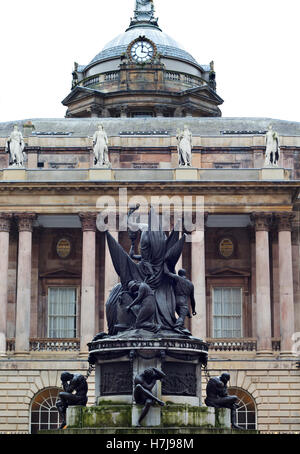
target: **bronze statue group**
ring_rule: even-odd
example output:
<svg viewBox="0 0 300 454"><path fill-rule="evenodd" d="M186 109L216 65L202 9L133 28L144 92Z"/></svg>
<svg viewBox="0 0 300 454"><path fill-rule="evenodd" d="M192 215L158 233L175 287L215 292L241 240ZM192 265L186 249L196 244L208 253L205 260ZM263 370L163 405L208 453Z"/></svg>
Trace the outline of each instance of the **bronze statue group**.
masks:
<svg viewBox="0 0 300 454"><path fill-rule="evenodd" d="M166 337L171 335L186 338L191 337L191 333L185 326L185 319L196 315L193 283L186 277L186 271L182 269L176 274L175 267L182 253L185 240L185 233L179 240L179 232L174 230L167 236L161 226L161 221L152 206L148 216L148 224L141 224L131 216L139 209L138 205L129 210L128 217L130 227L128 231L132 244L129 255L108 231L106 235L112 261L115 269L120 278L120 283L113 288L106 303L106 311L108 327L108 333L101 333L94 338L115 337L126 334L130 335L140 329L140 335ZM145 370L134 378L134 387L133 398L136 404L144 405L137 423L139 427L152 406L158 404L164 407L164 402L156 397L152 391L157 381L164 379L165 375L162 371L152 367ZM61 377L64 392L60 392L57 407L61 417L61 428L66 427L66 410L69 405L87 405L87 379L81 375L64 372ZM219 377L211 378L206 386L207 396L205 400L206 405L217 408L230 408L232 427L237 429L236 419L237 397L228 395L227 384L230 378L229 374L224 373ZM135 254L138 232L140 232L139 255ZM192 316L189 307L189 301L192 309Z"/></svg>

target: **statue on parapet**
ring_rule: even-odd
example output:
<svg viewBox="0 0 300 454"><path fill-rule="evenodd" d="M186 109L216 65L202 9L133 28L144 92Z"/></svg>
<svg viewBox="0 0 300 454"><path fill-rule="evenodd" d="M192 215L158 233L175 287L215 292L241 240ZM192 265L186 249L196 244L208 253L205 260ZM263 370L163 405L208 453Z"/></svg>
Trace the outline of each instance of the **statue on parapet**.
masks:
<svg viewBox="0 0 300 454"><path fill-rule="evenodd" d="M185 125L183 131L177 130L177 134L176 137L177 141L178 161L179 167L191 167L192 163L192 135L187 125Z"/></svg>
<svg viewBox="0 0 300 454"><path fill-rule="evenodd" d="M25 143L22 134L19 130L18 126L16 124L9 138L6 143L6 152L10 154L9 161L9 166L13 166L22 167L24 166L25 156L26 158L24 151L25 147Z"/></svg>
<svg viewBox="0 0 300 454"><path fill-rule="evenodd" d="M88 398L87 399L88 385L86 379L83 375L79 374L72 374L68 372L63 372L61 375L61 380L64 391L59 393L59 399L56 404L57 409L61 417L61 422L60 429L66 428L66 411L69 405L76 406L86 406ZM75 392L75 394L72 393Z"/></svg>
<svg viewBox="0 0 300 454"><path fill-rule="evenodd" d="M99 124L98 129L94 134L93 137L93 144L94 162L96 167L103 167L110 168L111 166L108 155L108 138L106 133L102 124Z"/></svg>
<svg viewBox="0 0 300 454"><path fill-rule="evenodd" d="M237 414L236 414L238 406L237 401L238 401L238 397L234 395L229 395L227 389L227 384L230 379L230 373L223 373L218 377L214 377L209 379L206 389L207 396L205 400L205 404L209 407L220 408L229 408L231 411L231 422L232 428L241 430L242 428L237 425Z"/></svg>
<svg viewBox="0 0 300 454"><path fill-rule="evenodd" d="M162 406L166 404L151 393L152 390L158 380L162 380L166 375L161 371L156 368L148 368L142 373L136 376L134 382L134 399L136 404L140 405L144 405L144 407L139 418L137 426L141 426L141 421L145 418L149 411L151 406L153 406L157 403Z"/></svg>
<svg viewBox="0 0 300 454"><path fill-rule="evenodd" d="M280 155L279 136L277 132L273 130L273 128L271 124L270 124L268 128L268 130L265 137L266 148L265 157L265 161L264 166L267 167L274 166L278 166Z"/></svg>

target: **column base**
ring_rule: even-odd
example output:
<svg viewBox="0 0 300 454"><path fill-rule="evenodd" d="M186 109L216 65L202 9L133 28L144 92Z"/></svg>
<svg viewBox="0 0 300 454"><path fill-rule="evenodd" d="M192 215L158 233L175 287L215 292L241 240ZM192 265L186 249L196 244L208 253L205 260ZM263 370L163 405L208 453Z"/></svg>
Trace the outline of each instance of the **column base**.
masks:
<svg viewBox="0 0 300 454"><path fill-rule="evenodd" d="M14 357L15 357L18 356L16 357L26 356L30 355L30 352L28 351L15 351L14 353Z"/></svg>
<svg viewBox="0 0 300 454"><path fill-rule="evenodd" d="M289 351L280 351L280 357L293 358L297 357L297 354L293 353L295 352Z"/></svg>
<svg viewBox="0 0 300 454"><path fill-rule="evenodd" d="M273 356L273 351L271 350L260 350L255 353L257 354L255 355L264 357L266 356L268 357Z"/></svg>

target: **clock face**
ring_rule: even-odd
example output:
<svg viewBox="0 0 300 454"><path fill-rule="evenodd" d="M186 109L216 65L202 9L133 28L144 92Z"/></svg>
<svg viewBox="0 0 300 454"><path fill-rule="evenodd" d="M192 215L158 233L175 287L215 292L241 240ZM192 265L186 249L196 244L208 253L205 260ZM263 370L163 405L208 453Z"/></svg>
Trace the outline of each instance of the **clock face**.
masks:
<svg viewBox="0 0 300 454"><path fill-rule="evenodd" d="M140 40L135 42L132 46L130 51L131 55L131 57L135 62L140 63L148 62L149 61L153 58L154 54L154 50L153 46L149 41L145 40Z"/></svg>

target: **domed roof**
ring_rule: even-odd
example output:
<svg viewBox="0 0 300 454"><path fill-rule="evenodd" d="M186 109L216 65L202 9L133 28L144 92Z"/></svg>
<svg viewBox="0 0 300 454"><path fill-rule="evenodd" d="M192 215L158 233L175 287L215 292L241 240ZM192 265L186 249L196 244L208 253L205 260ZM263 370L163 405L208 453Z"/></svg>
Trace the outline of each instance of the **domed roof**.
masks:
<svg viewBox="0 0 300 454"><path fill-rule="evenodd" d="M129 44L134 40L140 36L144 36L154 42L157 47L158 53L165 57L177 58L200 66L194 58L179 44L172 38L170 36L163 32L156 26L142 25L131 27L125 32L119 35L107 44L100 53L96 55L94 59L90 62L88 66L93 65L94 63L113 58L118 58L126 51Z"/></svg>

